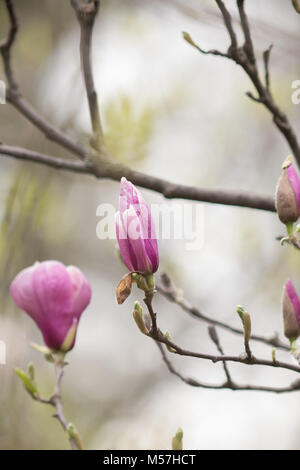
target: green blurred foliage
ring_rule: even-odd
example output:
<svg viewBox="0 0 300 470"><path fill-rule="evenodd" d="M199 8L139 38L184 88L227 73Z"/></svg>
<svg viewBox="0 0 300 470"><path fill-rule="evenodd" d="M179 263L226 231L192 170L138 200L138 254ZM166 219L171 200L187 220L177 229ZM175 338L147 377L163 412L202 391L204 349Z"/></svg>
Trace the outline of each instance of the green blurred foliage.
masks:
<svg viewBox="0 0 300 470"><path fill-rule="evenodd" d="M108 130L105 134L105 142L109 151L114 158L120 162L134 162L144 159L147 153L147 144L151 136L155 120L158 110L153 107L147 106L138 112L134 105L126 95L110 102L106 107L104 115L104 119Z"/></svg>
<svg viewBox="0 0 300 470"><path fill-rule="evenodd" d="M148 156L148 146L158 122L164 115L178 109L184 103L185 93L180 82L175 82L166 96L159 100L146 103L142 106L137 106L137 100L123 94L109 101L105 107L104 111L105 135L104 134L105 143L110 153L115 159L121 163L136 163L141 161Z"/></svg>
<svg viewBox="0 0 300 470"><path fill-rule="evenodd" d="M42 258L52 243L56 241L61 243L64 238L66 225L57 222L57 208L61 203L59 186L50 172L31 167L26 164L20 166L15 172L6 201L5 208L0 227L0 303L2 307L6 300L10 282L19 270Z"/></svg>
<svg viewBox="0 0 300 470"><path fill-rule="evenodd" d="M18 59L19 57L30 67L38 67L47 59L53 48L53 37L52 24L46 19L34 18L21 29L18 44Z"/></svg>

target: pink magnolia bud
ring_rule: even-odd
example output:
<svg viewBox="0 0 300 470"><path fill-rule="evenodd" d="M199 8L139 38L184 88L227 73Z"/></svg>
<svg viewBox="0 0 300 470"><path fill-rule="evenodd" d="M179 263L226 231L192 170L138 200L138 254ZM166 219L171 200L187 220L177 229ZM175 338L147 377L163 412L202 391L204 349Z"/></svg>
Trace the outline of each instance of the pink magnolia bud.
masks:
<svg viewBox="0 0 300 470"><path fill-rule="evenodd" d="M159 259L157 241L154 224L150 209L139 192L132 183L128 181L123 177L121 180L121 184L119 204L119 211L116 215L116 232L122 258L125 264L130 271L148 274L156 272L159 264Z"/></svg>
<svg viewBox="0 0 300 470"><path fill-rule="evenodd" d="M284 333L287 338L292 339L296 339L300 334L300 300L290 279L289 278L284 287L282 303L283 314L284 326Z"/></svg>
<svg viewBox="0 0 300 470"><path fill-rule="evenodd" d="M284 224L293 223L297 221L299 217L300 213L300 180L296 171L292 163L291 157L288 157L285 161L282 166L282 171L277 185L276 192L275 200L276 208L279 218Z"/></svg>
<svg viewBox="0 0 300 470"><path fill-rule="evenodd" d="M82 313L90 302L91 294L91 288L89 283L85 277L79 269L73 266L66 267L61 263L57 261L45 261L43 262L36 262L34 265L23 270L17 275L11 284L10 291L14 302L33 319L41 331L46 345L51 349L68 351L73 348L75 341L77 326Z"/></svg>

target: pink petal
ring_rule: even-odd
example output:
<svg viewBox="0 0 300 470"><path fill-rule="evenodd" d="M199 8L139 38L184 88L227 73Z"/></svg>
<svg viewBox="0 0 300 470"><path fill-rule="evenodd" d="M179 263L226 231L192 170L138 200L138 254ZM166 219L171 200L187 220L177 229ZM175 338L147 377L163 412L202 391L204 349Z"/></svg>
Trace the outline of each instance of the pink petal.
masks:
<svg viewBox="0 0 300 470"><path fill-rule="evenodd" d="M300 301L296 291L291 280L289 278L288 281L286 283L286 291L288 295L293 306L294 311L299 325L300 325Z"/></svg>
<svg viewBox="0 0 300 470"><path fill-rule="evenodd" d="M116 217L116 230L122 258L127 267L132 271L149 272L154 272L157 270L159 261L158 252L157 240L154 223L149 206L146 203L142 196L132 183L128 181L124 177L121 179L120 198L119 204L120 210Z"/></svg>
<svg viewBox="0 0 300 470"><path fill-rule="evenodd" d="M120 215L120 212L116 212L116 233L119 246L121 255L122 258L124 263L130 271L134 271L134 267L132 263L132 255L131 250L129 245L129 241L127 237L127 233L125 229L124 230L123 222Z"/></svg>
<svg viewBox="0 0 300 470"><path fill-rule="evenodd" d="M296 198L298 207L300 212L300 180L298 176L297 172L292 164L288 167L287 171L288 173L288 177L294 191Z"/></svg>
<svg viewBox="0 0 300 470"><path fill-rule="evenodd" d="M33 286L40 309L40 315L37 319L37 323L43 334L45 342L48 346L54 349L59 349L68 331L72 324L72 317L71 313L73 289L71 280L66 268L62 263L55 261L45 261L39 265L34 272L33 281Z"/></svg>
<svg viewBox="0 0 300 470"><path fill-rule="evenodd" d="M151 265L147 254L141 226L140 220L132 206L126 211L125 211L122 218L124 227L127 233L129 244L129 252L131 257L132 263L136 271L145 272L151 272Z"/></svg>
<svg viewBox="0 0 300 470"><path fill-rule="evenodd" d="M91 296L91 288L89 283L81 271L77 267L73 266L68 266L67 271L70 277L72 284L73 295L72 296L72 305L71 310L72 314L75 318L79 319L82 313L90 302Z"/></svg>
<svg viewBox="0 0 300 470"><path fill-rule="evenodd" d="M19 272L12 282L10 288L10 292L14 301L18 307L25 311L29 315L36 320L40 313L40 307L36 297L35 292L33 286L33 275L35 270L40 263L36 262L34 265Z"/></svg>

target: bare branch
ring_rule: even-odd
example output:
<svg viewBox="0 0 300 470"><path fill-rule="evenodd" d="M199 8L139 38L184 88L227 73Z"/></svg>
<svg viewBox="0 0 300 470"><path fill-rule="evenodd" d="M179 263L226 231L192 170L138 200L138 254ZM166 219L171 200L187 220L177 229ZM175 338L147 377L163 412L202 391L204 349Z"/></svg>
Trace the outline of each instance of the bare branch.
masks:
<svg viewBox="0 0 300 470"><path fill-rule="evenodd" d="M270 83L269 68L269 64L270 56L273 45L271 44L268 49L266 49L263 53L263 57L265 72L265 82L266 86L270 93Z"/></svg>
<svg viewBox="0 0 300 470"><path fill-rule="evenodd" d="M296 12L300 14L300 5L298 0L292 0L292 6L293 4L295 11L296 9Z"/></svg>
<svg viewBox="0 0 300 470"><path fill-rule="evenodd" d="M90 171L88 166L84 163L80 161L74 160L68 160L44 154L34 151L19 147L14 146L10 146L0 143L0 155L6 156L10 156L19 159L44 164L51 167L58 169L69 170L74 172L85 173L89 173Z"/></svg>
<svg viewBox="0 0 300 470"><path fill-rule="evenodd" d="M0 48L6 72L8 83L7 100L35 126L45 134L47 138L67 149L85 161L85 165L77 165L73 162L43 155L36 152L8 146L2 147L2 155L12 156L16 158L22 158L59 168L92 175L98 178L107 178L118 181L124 176L132 181L136 185L159 192L167 198L177 198L259 209L275 212L274 197L261 196L241 191L231 191L219 189L200 188L176 184L135 171L123 165L115 164L104 147L99 148L99 139L98 143L98 152L94 152L90 149L77 142L51 124L42 116L22 97L12 71L10 53L17 31L17 22L12 0L5 0L10 20L10 31L6 39L2 41ZM84 48L86 82L88 95L91 99L91 114L94 118L93 129L100 129L100 121L98 117L97 97L94 93L93 79L89 55L92 27L98 8L98 2L89 2L90 13L88 13L90 24L85 23L84 30L88 29L88 37L84 36L82 40ZM75 7L79 8L80 0L73 0ZM82 19L82 11L80 8L80 22L87 21Z"/></svg>
<svg viewBox="0 0 300 470"><path fill-rule="evenodd" d="M56 380L55 390L53 395L48 399L43 398L37 394L36 395L30 394L30 395L35 401L53 406L56 410L55 414L52 416L59 421L64 431L67 431L68 425L67 421L64 414L62 402L61 397L61 383L63 375L63 365L59 363L58 364L54 364L55 368ZM82 450L82 445L79 437L76 439L72 437L68 434L69 442L72 450Z"/></svg>
<svg viewBox="0 0 300 470"><path fill-rule="evenodd" d="M232 362L239 363L247 365L259 365L263 366L280 368L300 373L300 367L295 365L279 361L268 360L257 358L253 356L250 359L248 356L240 355L242 356L224 355L216 356L214 355L196 352L185 349L177 345L172 341L168 339L163 335L158 335L158 337L150 336L155 340L165 344L174 349L175 351L174 353L179 355L189 357L193 357L210 361L214 363L227 361Z"/></svg>
<svg viewBox="0 0 300 470"><path fill-rule="evenodd" d="M252 100L258 103L264 103L264 101L260 98L256 97L250 92L246 92L246 95Z"/></svg>
<svg viewBox="0 0 300 470"><path fill-rule="evenodd" d="M282 393L291 391L300 390L300 379L294 382L288 387L279 388L247 385L237 385L232 381L227 367L225 368L227 378L230 378L224 384L218 385L206 384L184 376L176 370L168 358L162 344L166 345L173 354L177 354L181 356L198 358L210 361L214 363L221 362L225 365L227 361L249 365L257 365L280 368L300 373L300 367L295 365L275 360L272 355L272 360L261 359L254 357L252 353L239 356L224 355L223 353L219 356L209 354L199 353L184 349L176 344L160 331L156 323L156 315L155 318L155 326L152 313L153 311L151 302L145 302L149 312L152 323L151 328L147 336L151 338L157 343L162 355L163 359L167 366L170 372L180 378L183 382L196 387L219 389L228 388L232 390L246 390L267 391L277 393ZM220 351L220 344L214 330L210 335Z"/></svg>
<svg viewBox="0 0 300 470"><path fill-rule="evenodd" d="M119 182L123 175L134 184L157 192L169 199L182 199L198 201L258 209L273 212L275 211L274 199L271 197L258 195L242 191L233 191L218 189L202 188L176 184L171 182L132 170L126 166L106 161L98 162L87 157L84 163L82 164L69 160L60 159L56 157L52 157L18 147L12 147L0 143L0 153L5 156L10 156L21 159L25 159L44 164L49 166L95 176L97 178L106 178Z"/></svg>
<svg viewBox="0 0 300 470"><path fill-rule="evenodd" d="M216 346L218 350L221 355L224 355L224 352L222 347L220 343L219 337L217 333L217 331L214 325L210 325L208 328L209 335L211 339ZM226 377L228 383L232 383L233 385L233 381L232 379L227 365L225 361L223 362L223 366Z"/></svg>
<svg viewBox="0 0 300 470"><path fill-rule="evenodd" d="M237 64L241 66L249 77L255 88L258 94L257 98L251 93L246 93L252 100L263 104L273 117L273 121L286 140L290 148L293 153L298 164L300 167L300 146L296 135L285 113L278 107L273 98L270 91L270 80L268 66L269 64L270 48L264 53L265 79L266 84L264 85L260 77L256 62L253 44L247 16L244 7L244 0L237 0L237 5L239 12L240 18L245 40L244 47L237 47L236 37L233 29L230 15L224 4L221 0L215 0L220 10L227 30L231 39L231 44L226 55L214 49L214 55L218 55L232 60ZM194 43L192 39L187 41L200 52L204 54L210 51L205 51Z"/></svg>
<svg viewBox="0 0 300 470"><path fill-rule="evenodd" d="M86 158L87 152L83 146L52 125L33 108L22 96L15 78L11 63L11 49L14 43L18 29L16 13L15 12L13 0L5 0L7 10L10 22L10 29L8 35L0 44L0 50L2 57L8 85L6 96L7 101L11 104L26 117L29 121L46 135L46 137L62 146L78 156L82 158Z"/></svg>
<svg viewBox="0 0 300 470"><path fill-rule="evenodd" d="M223 53L215 49L209 50L204 50L197 45L192 39L188 32L182 32L183 37L186 41L200 52L203 54L208 55L215 55L229 58L228 54L227 53Z"/></svg>
<svg viewBox="0 0 300 470"><path fill-rule="evenodd" d="M232 333L244 336L244 330L233 327L225 323L210 317L202 313L200 310L193 306L185 299L180 295L178 295L178 291L167 274L165 273L161 275L162 285L157 285L156 287L157 291L170 301L175 303L194 318L199 319L213 325L218 326ZM284 350L289 351L289 347L278 339L276 336L272 338L266 338L262 336L256 335L252 335L251 339L265 344L270 346L279 348Z"/></svg>
<svg viewBox="0 0 300 470"><path fill-rule="evenodd" d="M236 49L237 45L237 41L235 33L233 29L231 16L225 5L222 0L216 0L216 2L221 12L223 17L224 23L229 34L231 41L231 49Z"/></svg>
<svg viewBox="0 0 300 470"><path fill-rule="evenodd" d="M253 45L248 22L247 16L244 9L244 0L237 0L237 4L239 12L241 23L242 29L244 34L245 42L244 46L244 50L250 62L254 67L256 62Z"/></svg>
<svg viewBox="0 0 300 470"><path fill-rule="evenodd" d="M71 0L71 3L76 13L77 18L80 25L80 29L81 33L80 38L80 53L82 68L86 89L92 126L94 135L93 146L100 151L103 145L102 140L102 135L103 135L100 117L97 94L95 89L91 61L91 46L94 22L99 9L99 0L90 0L86 3L84 3L80 0Z"/></svg>
<svg viewBox="0 0 300 470"><path fill-rule="evenodd" d="M220 390L223 389L229 389L235 391L254 391L269 392L278 394L292 392L300 390L300 381L297 380L286 387L271 387L267 386L245 385L238 384L231 382L227 381L221 384L211 384L199 381L193 378L187 377L183 375L174 367L172 363L168 358L166 351L161 343L155 342L160 350L163 359L170 373L178 377L182 381L188 385L199 388Z"/></svg>
<svg viewBox="0 0 300 470"><path fill-rule="evenodd" d="M15 93L8 89L6 96L7 101L12 105L50 140L65 148L82 159L87 159L89 152L89 150L63 132L58 129L50 123L32 107L30 103L21 96L19 92Z"/></svg>
<svg viewBox="0 0 300 470"><path fill-rule="evenodd" d="M6 0L6 6L9 18L10 23L10 27L9 32L6 38L1 41L0 45L0 49L3 59L5 72L10 86L12 90L16 91L19 88L15 80L12 68L11 67L10 54L11 56L11 49L15 40L17 33L18 29L17 18L15 13L13 1L11 0Z"/></svg>

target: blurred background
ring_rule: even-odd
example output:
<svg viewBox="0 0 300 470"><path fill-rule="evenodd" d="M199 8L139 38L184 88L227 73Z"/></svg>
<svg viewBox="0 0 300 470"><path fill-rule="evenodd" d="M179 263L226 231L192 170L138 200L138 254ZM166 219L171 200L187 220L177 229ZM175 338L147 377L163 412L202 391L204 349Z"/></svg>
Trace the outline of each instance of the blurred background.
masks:
<svg viewBox="0 0 300 470"><path fill-rule="evenodd" d="M2 156L0 194L0 338L7 346L6 365L0 365L0 449L68 449L68 443L58 423L51 417L52 409L32 401L13 372L14 367L26 368L28 361L35 362L40 389L46 397L51 394L54 382L53 367L28 345L31 340L41 344L41 336L31 319L15 307L8 293L10 283L17 272L38 260L55 259L80 267L92 283L93 300L82 317L75 348L69 355L63 383L63 393L66 417L78 427L85 447L89 449L168 449L178 426L184 429L184 449L299 449L300 415L299 392L281 395L263 393L204 390L190 387L168 372L155 344L139 332L132 318L133 301L142 297L135 287L130 298L121 306L116 305L115 287L126 271L115 255L115 240L99 240L96 235L98 204L105 203L118 204L119 183L20 162ZM188 31L201 48L227 48L228 37L215 3L207 0L101 0L101 9L95 27L93 43L93 63L107 146L115 159L139 170L183 184L246 190L273 195L283 159L291 152L265 109L244 96L252 87L242 70L226 59L201 55L182 39L182 31ZM284 230L274 214L247 209L204 204L204 242L200 251L187 251L183 240L159 240L160 267L156 277L166 270L191 303L215 318L240 328L240 320L235 312L236 304L242 304L251 314L254 333L270 336L277 332L282 337L281 299L282 285L290 276L300 292L300 253L288 247L281 248L276 238ZM90 129L87 104L81 76L78 49L79 36L78 25L69 3L56 0L14 0L21 28L14 48L13 61L22 92L49 120L82 141L88 142ZM291 103L292 81L300 78L299 56L300 50L299 17L288 0L246 1L259 64L262 70L261 53L273 43L270 65L272 89L278 103L289 116L296 130L300 124L300 107ZM206 324L188 317L186 313L157 294L155 304L161 330L167 329L178 344L201 352L216 353L215 348L208 337ZM8 104L0 106L0 141L64 157L73 157L48 141ZM298 378L292 372L230 364L233 377L238 383L283 386ZM221 364L169 356L183 373L202 381L222 383L225 376ZM243 350L242 338L220 330L219 334L225 353L239 355ZM255 355L271 359L271 349L253 341L252 350ZM2 1L0 7L1 38L7 31L7 15ZM154 192L142 190L148 203L161 203L164 199ZM235 2L227 0L238 33L241 38ZM279 351L277 357L292 362L288 354Z"/></svg>

